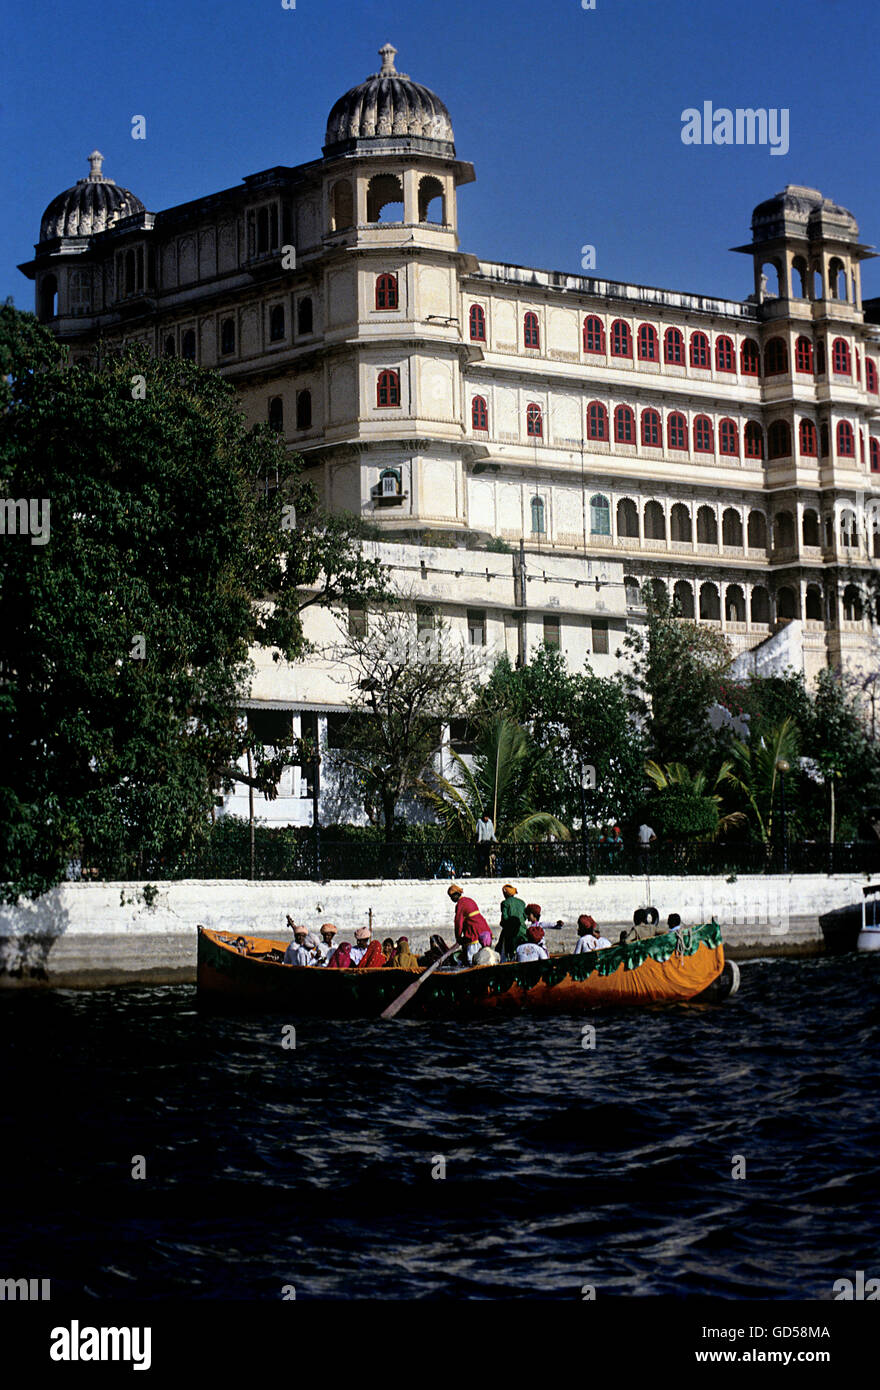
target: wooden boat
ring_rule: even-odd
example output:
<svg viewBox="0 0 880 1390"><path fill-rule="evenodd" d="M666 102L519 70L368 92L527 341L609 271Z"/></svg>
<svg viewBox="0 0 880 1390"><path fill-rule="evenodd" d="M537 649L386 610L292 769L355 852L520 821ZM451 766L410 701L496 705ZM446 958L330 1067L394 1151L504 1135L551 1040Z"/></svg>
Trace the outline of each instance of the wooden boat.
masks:
<svg viewBox="0 0 880 1390"><path fill-rule="evenodd" d="M436 970L401 1011L401 1018L439 1018L520 1012L575 1013L613 1006L691 1002L718 1002L737 990L740 975L734 962L725 960L720 926L714 922L590 953L551 956L548 960ZM197 991L200 1003L284 1008L288 1013L333 1018L375 1018L422 972L391 968L332 970L285 965L278 960L290 941L232 935L199 926Z"/></svg>

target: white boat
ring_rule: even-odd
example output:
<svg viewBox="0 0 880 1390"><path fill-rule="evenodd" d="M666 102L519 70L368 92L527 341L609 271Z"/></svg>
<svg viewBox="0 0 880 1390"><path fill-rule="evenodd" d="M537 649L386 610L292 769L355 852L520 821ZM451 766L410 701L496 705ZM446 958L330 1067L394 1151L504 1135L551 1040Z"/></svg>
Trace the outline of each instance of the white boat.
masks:
<svg viewBox="0 0 880 1390"><path fill-rule="evenodd" d="M863 951L880 951L880 882L863 886L862 919L862 925L857 941L857 949Z"/></svg>

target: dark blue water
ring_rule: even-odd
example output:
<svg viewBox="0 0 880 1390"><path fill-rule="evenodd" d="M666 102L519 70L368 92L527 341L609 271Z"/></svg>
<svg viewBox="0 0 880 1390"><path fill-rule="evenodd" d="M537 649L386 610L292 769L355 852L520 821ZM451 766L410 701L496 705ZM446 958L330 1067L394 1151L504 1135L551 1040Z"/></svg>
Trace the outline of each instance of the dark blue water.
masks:
<svg viewBox="0 0 880 1390"><path fill-rule="evenodd" d="M4 1073L2 1275L51 1277L53 1298L73 1294L135 1298L277 1298L292 1284L298 1298L420 1297L579 1297L585 1283L606 1294L710 1294L733 1298L830 1297L834 1279L878 1271L880 958L745 963L740 994L723 1005L595 1015L596 1049L582 1047L583 1020L554 1019L445 1023L299 1023L295 1050L282 1046L283 1018L217 1018L198 1015L188 986L0 997ZM146 1178L131 1178L135 1155L145 1158ZM738 1154L745 1163L745 1178L730 1176Z"/></svg>

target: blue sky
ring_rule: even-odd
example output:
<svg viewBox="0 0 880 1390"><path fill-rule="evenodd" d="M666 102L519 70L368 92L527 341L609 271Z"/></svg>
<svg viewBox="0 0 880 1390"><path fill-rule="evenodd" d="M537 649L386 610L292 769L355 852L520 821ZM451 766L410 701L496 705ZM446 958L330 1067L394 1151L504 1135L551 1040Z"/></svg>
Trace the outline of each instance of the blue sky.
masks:
<svg viewBox="0 0 880 1390"><path fill-rule="evenodd" d="M398 68L437 92L451 110L459 157L475 163L477 182L460 190L461 247L481 257L579 273L583 244L596 246L596 275L741 299L752 290L750 263L727 249L748 240L751 208L790 182L812 185L855 212L864 242L880 244L876 87L880 6L873 0L600 0L591 11L578 0L483 0L336 0L300 0L288 11L276 0L151 0L143 5L102 0L7 9L0 74L3 218L0 227L0 296L31 309L33 289L14 267L31 256L42 211L51 198L88 172L86 156L96 145L105 154L105 173L133 191L154 211L237 184L244 175L278 164L297 164L320 156L327 113L337 97L379 68L378 48L388 40L398 48ZM788 108L791 151L780 157L766 147L684 146L681 113L708 100L718 107ZM864 294L880 296L880 261L865 267ZM131 139L131 117L146 116L147 140Z"/></svg>

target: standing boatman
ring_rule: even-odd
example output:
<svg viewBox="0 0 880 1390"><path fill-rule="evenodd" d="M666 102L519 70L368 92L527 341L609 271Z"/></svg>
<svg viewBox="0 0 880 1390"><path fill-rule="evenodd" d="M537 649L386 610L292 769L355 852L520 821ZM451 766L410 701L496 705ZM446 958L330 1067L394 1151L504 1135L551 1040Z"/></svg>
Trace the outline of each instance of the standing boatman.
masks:
<svg viewBox="0 0 880 1390"><path fill-rule="evenodd" d="M476 944L479 949L480 932L490 930L474 899L464 896L460 885L454 883L446 890L455 906L454 929L456 941L462 946L462 964L469 965L468 952L469 946Z"/></svg>
<svg viewBox="0 0 880 1390"><path fill-rule="evenodd" d="M506 883L502 890L500 933L498 947L503 961L513 960L518 946L527 941L526 905L518 895L515 886Z"/></svg>

